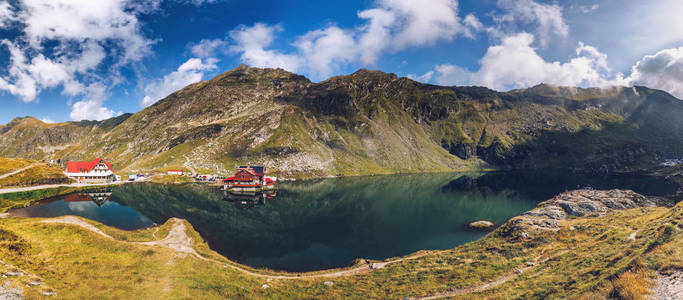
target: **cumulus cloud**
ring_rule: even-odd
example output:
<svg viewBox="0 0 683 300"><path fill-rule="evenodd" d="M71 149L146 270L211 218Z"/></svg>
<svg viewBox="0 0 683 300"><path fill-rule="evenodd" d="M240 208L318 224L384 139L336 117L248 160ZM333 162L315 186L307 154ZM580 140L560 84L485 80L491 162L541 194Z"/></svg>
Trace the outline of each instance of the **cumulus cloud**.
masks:
<svg viewBox="0 0 683 300"><path fill-rule="evenodd" d="M191 58L177 68L177 70L166 75L161 79L150 83L144 88L145 94L144 98L141 101L141 106L146 107L155 103L159 100L164 98L174 92L190 84L200 81L206 72L215 70L217 68L215 64L217 62L215 58L210 58L203 60L199 58Z"/></svg>
<svg viewBox="0 0 683 300"><path fill-rule="evenodd" d="M580 43L576 50L576 56L565 62L549 62L544 60L531 45L534 40L533 34L525 33L521 33L503 38L500 45L490 46L480 61L480 69L475 73L454 65L444 64L436 66L433 71L436 83L444 85L481 85L500 90L530 86L541 83L575 86L603 86L613 83L605 78L609 72L606 60L607 56L594 47Z"/></svg>
<svg viewBox="0 0 683 300"><path fill-rule="evenodd" d="M122 114L122 112L116 112L104 106L103 104L107 97L107 88L104 84L97 82L99 83L93 83L87 86L83 87L84 91L85 91L83 99L73 104L70 116L71 119L76 121L85 120L101 120L110 118Z"/></svg>
<svg viewBox="0 0 683 300"><path fill-rule="evenodd" d="M203 58L214 57L219 53L223 53L227 52L228 48L228 42L224 39L202 39L199 43L190 45L190 50L193 55L197 57Z"/></svg>
<svg viewBox="0 0 683 300"><path fill-rule="evenodd" d="M17 20L17 17L11 6L7 0L3 0L5 1L0 1L0 28L4 28L8 27L11 23Z"/></svg>
<svg viewBox="0 0 683 300"><path fill-rule="evenodd" d="M660 89L667 91L678 98L683 100L683 47L662 50L653 55L648 55L644 57L633 66L630 76L623 81L633 85L643 85L651 88Z"/></svg>
<svg viewBox="0 0 683 300"><path fill-rule="evenodd" d="M234 53L241 53L240 57L243 62L254 67L279 67L294 72L298 71L300 62L300 58L296 55L284 54L276 50L268 50L267 47L271 45L275 37L275 33L283 30L281 26L271 26L261 23L257 23L252 27L240 26L229 32L229 36L237 43L229 48Z"/></svg>
<svg viewBox="0 0 683 300"><path fill-rule="evenodd" d="M9 53L9 64L6 74L0 74L0 89L17 96L27 102L35 101L42 90L61 86L63 95L84 98L73 106L72 118L82 119L101 119L108 116L113 116L114 112L102 106L105 99L94 100L90 94L94 90L98 90L99 95L106 95L106 87L99 87L97 83L103 80L118 82L119 69L141 59L151 53L152 40L145 38L141 31L137 17L139 2L134 5L125 0L76 1L70 0L19 0L13 6L4 1L0 3L0 16L10 13L10 19L19 24L20 36L12 40L1 40L2 45ZM108 61L110 67L103 69L103 61ZM46 44L51 45L49 49L44 48Z"/></svg>
<svg viewBox="0 0 683 300"><path fill-rule="evenodd" d="M533 24L537 26L537 34L539 38L539 42L542 47L546 47L551 39L555 36L566 37L569 32L569 27L563 18L562 7L557 4L545 4L536 2L532 0L500 0L496 3L500 9L504 10L504 13L500 15L494 15L494 20L498 26L494 28L489 28L489 32L495 36L502 37L512 34L508 30L516 30L518 25L527 24Z"/></svg>
<svg viewBox="0 0 683 300"><path fill-rule="evenodd" d="M315 79L322 79L339 70L341 66L350 64L367 65L375 64L382 53L399 51L411 47L418 47L432 45L440 41L451 41L459 35L473 37L476 32L483 30L483 24L473 15L467 15L463 21L458 14L458 2L454 0L438 0L423 2L408 0L378 0L375 7L358 12L358 17L366 22L360 26L352 28L342 28L334 24L329 24L322 28L313 30L296 38L293 44L295 50L287 53L269 48L275 39L275 35L284 29L279 25L271 26L259 22L250 27L242 25L229 32L234 43L230 48L232 52L240 54L240 59L247 64L260 67L280 67L293 72L301 71L309 74Z"/></svg>

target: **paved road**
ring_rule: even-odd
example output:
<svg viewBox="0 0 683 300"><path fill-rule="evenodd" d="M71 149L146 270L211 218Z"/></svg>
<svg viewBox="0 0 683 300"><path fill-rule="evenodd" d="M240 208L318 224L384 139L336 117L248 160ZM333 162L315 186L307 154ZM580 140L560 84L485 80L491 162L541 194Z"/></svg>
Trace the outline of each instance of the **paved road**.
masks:
<svg viewBox="0 0 683 300"><path fill-rule="evenodd" d="M0 175L0 179L11 176L12 175L19 173L27 169L31 168L38 165L34 164L33 164L28 166L27 166L14 171L6 174Z"/></svg>
<svg viewBox="0 0 683 300"><path fill-rule="evenodd" d="M25 187L10 188L0 189L0 194L19 192L37 190L50 188L61 187L76 187L99 186L105 186L115 184L123 184L128 182L126 181L116 181L118 182L99 184L64 184L44 185Z"/></svg>

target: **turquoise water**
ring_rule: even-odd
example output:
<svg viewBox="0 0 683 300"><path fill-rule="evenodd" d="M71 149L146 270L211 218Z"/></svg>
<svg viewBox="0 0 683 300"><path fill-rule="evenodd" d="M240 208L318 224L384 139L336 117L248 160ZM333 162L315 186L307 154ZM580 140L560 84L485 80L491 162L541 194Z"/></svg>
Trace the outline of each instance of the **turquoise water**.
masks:
<svg viewBox="0 0 683 300"><path fill-rule="evenodd" d="M209 186L192 184L182 185L129 184L113 188L110 200L100 206L94 203L72 204L59 199L49 203L13 211L17 215L46 217L70 214L76 214L124 229L140 228L164 222L172 216L187 219L210 245L215 250L233 260L250 266L293 271L308 271L349 265L357 258L381 259L405 255L423 249L447 249L482 237L486 232L469 230L466 226L467 222L483 219L499 224L564 190L589 185L596 188L628 188L644 194L663 195L676 190L673 185L659 178L632 176L593 177L562 172L538 173L438 174L399 175L330 179L280 183L277 192L267 194L245 195L233 195Z"/></svg>

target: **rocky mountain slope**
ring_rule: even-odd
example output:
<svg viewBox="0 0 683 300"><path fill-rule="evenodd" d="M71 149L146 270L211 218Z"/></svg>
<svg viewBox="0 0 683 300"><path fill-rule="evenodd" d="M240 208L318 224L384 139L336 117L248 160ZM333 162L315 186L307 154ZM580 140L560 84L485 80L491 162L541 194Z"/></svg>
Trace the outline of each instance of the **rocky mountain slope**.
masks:
<svg viewBox="0 0 683 300"><path fill-rule="evenodd" d="M313 83L304 77L278 69L264 69L241 66L216 77L188 86L138 113L125 115L99 122L73 122L46 124L30 117L16 119L0 127L0 156L40 159L89 159L96 156L110 159L118 170L167 168L219 172L231 170L238 164L267 164L274 173L281 176L315 176L458 170L485 168L567 168L594 171L634 171L653 165L663 158L683 157L683 102L664 92L643 87L596 89L585 89L544 85L503 93L480 87L444 87L424 84L378 71L360 70L350 75L334 77L319 83Z"/></svg>

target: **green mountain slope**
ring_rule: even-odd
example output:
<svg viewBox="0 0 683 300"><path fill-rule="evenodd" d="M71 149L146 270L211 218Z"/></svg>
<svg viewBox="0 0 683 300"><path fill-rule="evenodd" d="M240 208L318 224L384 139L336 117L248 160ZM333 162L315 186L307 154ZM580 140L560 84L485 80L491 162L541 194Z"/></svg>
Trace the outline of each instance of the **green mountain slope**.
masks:
<svg viewBox="0 0 683 300"><path fill-rule="evenodd" d="M586 89L540 85L532 88L501 93L483 87L443 87L424 84L378 71L360 70L350 75L334 77L315 84L304 77L278 69L261 69L242 66L209 80L190 85L138 113L99 122L74 122L46 124L32 118L16 119L0 128L0 156L40 159L87 159L97 156L112 160L118 170L181 168L199 172L232 170L237 164L264 164L280 176L316 176L459 170L486 168L570 168L594 171L636 170L651 166L662 158L683 157L683 102L664 92L641 87L626 88Z"/></svg>

